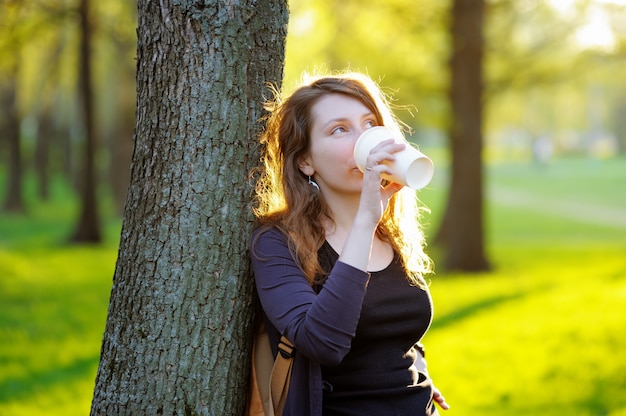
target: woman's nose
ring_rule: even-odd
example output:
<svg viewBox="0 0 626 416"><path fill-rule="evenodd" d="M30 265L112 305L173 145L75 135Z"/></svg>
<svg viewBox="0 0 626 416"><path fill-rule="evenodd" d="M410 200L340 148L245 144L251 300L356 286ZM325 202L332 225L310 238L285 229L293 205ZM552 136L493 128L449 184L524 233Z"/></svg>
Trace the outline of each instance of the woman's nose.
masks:
<svg viewBox="0 0 626 416"><path fill-rule="evenodd" d="M353 138L355 143L357 142L360 137L368 128L366 127L362 127L364 128L357 129L355 133L355 137Z"/></svg>
<svg viewBox="0 0 626 416"><path fill-rule="evenodd" d="M366 130L364 127L363 129L359 129L355 130L353 135L352 136L353 147L355 146L362 133Z"/></svg>

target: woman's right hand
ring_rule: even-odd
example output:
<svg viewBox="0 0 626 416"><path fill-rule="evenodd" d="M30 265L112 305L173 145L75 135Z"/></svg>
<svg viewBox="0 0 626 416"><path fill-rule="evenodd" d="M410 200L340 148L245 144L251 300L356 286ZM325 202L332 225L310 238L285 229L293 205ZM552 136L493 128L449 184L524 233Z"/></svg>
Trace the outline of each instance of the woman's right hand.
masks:
<svg viewBox="0 0 626 416"><path fill-rule="evenodd" d="M382 162L395 160L395 152L403 150L405 145L396 143L391 139L382 142L373 148L366 161L366 170L363 176L362 189L358 208L349 233L345 241L339 259L343 262L363 271L367 271L377 227L388 204L391 197L404 186L396 183L390 183L383 187L381 174L389 172L389 168Z"/></svg>
<svg viewBox="0 0 626 416"><path fill-rule="evenodd" d="M377 225L385 211L391 197L404 186L391 182L384 187L381 185L383 173L390 174L390 168L382 162L390 162L395 160L395 153L403 150L406 145L402 143L397 143L391 138L380 143L372 149L366 160L366 169L363 176L363 180L361 198L357 216L363 216L364 219L368 220Z"/></svg>

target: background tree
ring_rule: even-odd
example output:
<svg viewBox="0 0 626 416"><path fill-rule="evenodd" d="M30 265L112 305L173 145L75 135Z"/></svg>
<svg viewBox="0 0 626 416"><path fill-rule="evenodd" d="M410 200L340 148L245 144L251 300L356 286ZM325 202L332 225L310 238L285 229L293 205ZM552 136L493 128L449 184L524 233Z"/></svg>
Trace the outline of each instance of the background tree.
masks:
<svg viewBox="0 0 626 416"><path fill-rule="evenodd" d="M137 119L131 181L92 408L93 415L128 414L172 414L237 415L243 410L253 314L253 280L250 276L247 245L252 226L248 172L258 164L259 148L254 139L259 132L266 83L281 83L288 13L285 0L247 1L180 2L140 0L138 6Z"/></svg>
<svg viewBox="0 0 626 416"><path fill-rule="evenodd" d="M8 173L6 177L6 193L2 207L4 212L21 213L25 211L22 186L23 164L22 152L20 140L20 115L18 101L18 86L19 82L18 73L20 61L18 53L22 38L16 35L11 50L13 54L6 57L0 65L0 69L5 75L0 83L0 145L4 146L7 157L5 161L8 167ZM20 4L5 6L3 16L3 28L5 32L16 33L16 28L20 26L24 18L22 8Z"/></svg>
<svg viewBox="0 0 626 416"><path fill-rule="evenodd" d="M481 271L489 268L484 249L482 149L483 95L483 29L484 0L454 0L451 11L451 32L450 85L449 90L451 109L451 122L449 135L451 156L451 176L448 200L443 219L436 239L445 246L444 268L468 271Z"/></svg>
<svg viewBox="0 0 626 416"><path fill-rule="evenodd" d="M122 216L130 177L130 168L133 142L132 138L135 121L135 106L136 38L135 31L137 19L137 1L124 1L116 3L99 3L94 6L99 23L97 39L100 39L100 65L99 72L104 75L96 89L100 104L97 114L99 129L104 144L102 152L109 157L110 162L103 171L108 179L104 184L110 186L115 212L118 216Z"/></svg>
<svg viewBox="0 0 626 416"><path fill-rule="evenodd" d="M17 96L17 65L12 72L13 76L8 78L3 84L0 93L0 107L4 112L2 131L5 137L8 159L7 191L3 207L3 210L7 212L19 213L24 212L25 208L22 189L22 175L23 171L22 154L20 143L20 120L18 111Z"/></svg>
<svg viewBox="0 0 626 416"><path fill-rule="evenodd" d="M96 150L96 135L94 115L94 100L93 96L91 52L92 46L92 31L90 15L90 0L80 0L79 10L80 20L80 41L78 89L79 94L85 141L80 180L81 211L76 229L71 239L76 242L100 242L102 238L100 220L98 212L96 170L95 164Z"/></svg>
<svg viewBox="0 0 626 416"><path fill-rule="evenodd" d="M89 21L90 45L86 48L81 47L82 19L80 0L70 0L60 3L55 0L35 0L31 2L8 1L0 3L0 70L4 94L3 103L8 103L9 91L13 90L11 109L0 112L0 141L3 146L0 152L0 167L6 192L2 196L3 207L7 199L15 200L16 190L20 193L24 191L22 176L35 171L39 201L46 200L51 182L70 184L75 188L80 199L86 200L84 193L98 190L96 202L84 211L93 212L92 206L96 206L96 214L86 217L97 217L100 211L108 212L108 191L113 195L116 207L122 207L128 187L132 131L134 125L136 25L136 6L131 2L115 0L109 2L90 4L92 11ZM89 145L86 136L85 106L80 87L88 84L80 80L80 50L89 52L91 100L91 129L94 143ZM19 139L19 148L13 144L9 147L10 126L16 126L15 144ZM95 149L91 162L85 154L89 146ZM110 171L111 183L102 181ZM86 189L84 185L92 179L96 182ZM16 118L7 125L9 114ZM20 157L15 156L15 151L9 149L19 149ZM93 170L93 175L87 175L85 170ZM85 169L86 164L92 165L92 169Z"/></svg>
<svg viewBox="0 0 626 416"><path fill-rule="evenodd" d="M461 96L480 92L475 88L461 88L458 70L463 71L463 59L473 59L474 48L449 30L454 14L458 14L458 3L424 0L417 3L404 0L372 0L365 9L357 0L331 2L313 1L293 1L286 74L287 83L299 77L300 71L325 68L331 71L349 68L366 71L385 88L391 87L396 103L412 105L420 111L413 118L401 110L398 115L416 131L411 138L428 153L434 148L438 175L447 173L448 162L457 173L446 209L433 211L433 223L439 224L441 210L447 216L469 209L465 214L474 223L457 232L444 220L438 235L449 267L476 270L488 267L484 223L479 233L475 227L482 223L484 197L482 168L476 165L484 157L499 155L532 158L532 140L539 135L548 135L554 144L555 154L587 152L589 117L584 97L589 85L600 86L606 108L617 109L620 95L625 89L623 77L614 76L623 63L616 59L613 68L606 63L619 52L619 48L583 53L577 37L591 6L609 9L613 31L617 36L623 28L619 5L589 1L570 2L570 6L564 11L556 7L558 2L514 2L506 0L486 0L482 10L480 78L473 76L482 96ZM459 152L458 140L466 129L475 130L474 137L463 137L464 141L473 140L478 146L470 154ZM446 254L446 239L467 239L462 245ZM458 196L464 181L473 181L466 198ZM476 259L465 266L454 252L463 253ZM611 117L612 130L620 137L619 117ZM600 106L594 106L602 122L611 114ZM474 160L464 168L473 170L472 178L459 175L459 168ZM459 109L463 99L472 104L468 112ZM449 157L442 157L438 151L443 146L449 147ZM456 70L447 65L454 54ZM468 124L470 117L478 119Z"/></svg>

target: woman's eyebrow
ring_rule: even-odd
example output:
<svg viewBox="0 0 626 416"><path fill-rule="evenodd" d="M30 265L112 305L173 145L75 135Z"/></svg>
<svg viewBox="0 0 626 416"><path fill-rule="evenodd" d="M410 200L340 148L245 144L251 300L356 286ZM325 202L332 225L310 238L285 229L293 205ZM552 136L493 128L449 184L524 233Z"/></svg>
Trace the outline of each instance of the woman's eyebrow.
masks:
<svg viewBox="0 0 626 416"><path fill-rule="evenodd" d="M347 117L337 117L339 118L334 118L326 122L322 125L322 128L326 128L326 127L335 123L341 122L345 122L349 120ZM371 112L368 112L363 114L360 118L361 120L375 115Z"/></svg>

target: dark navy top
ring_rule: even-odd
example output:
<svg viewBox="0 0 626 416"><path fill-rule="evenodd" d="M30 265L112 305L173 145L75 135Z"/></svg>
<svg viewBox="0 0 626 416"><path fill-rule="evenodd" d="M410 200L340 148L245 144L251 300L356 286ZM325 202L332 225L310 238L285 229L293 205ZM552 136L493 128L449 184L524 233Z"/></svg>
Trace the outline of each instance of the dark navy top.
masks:
<svg viewBox="0 0 626 416"><path fill-rule="evenodd" d="M256 232L252 239L251 256L257 289L266 317L266 325L274 353L281 333L293 342L297 351L284 416L329 415L428 415L433 408L431 383L425 374L417 371L413 364L420 356L416 346L430 325L432 314L432 305L429 293L424 289L410 285L397 256L387 268L378 272L366 273L339 261L337 254L326 242L318 253L321 266L329 272L323 284L312 288L303 274L288 247L286 238L276 228Z"/></svg>

